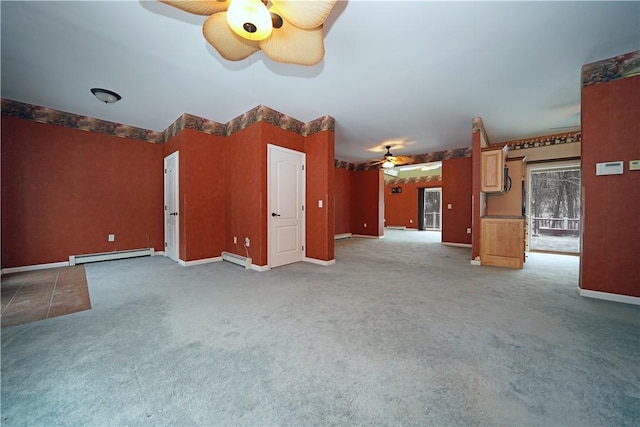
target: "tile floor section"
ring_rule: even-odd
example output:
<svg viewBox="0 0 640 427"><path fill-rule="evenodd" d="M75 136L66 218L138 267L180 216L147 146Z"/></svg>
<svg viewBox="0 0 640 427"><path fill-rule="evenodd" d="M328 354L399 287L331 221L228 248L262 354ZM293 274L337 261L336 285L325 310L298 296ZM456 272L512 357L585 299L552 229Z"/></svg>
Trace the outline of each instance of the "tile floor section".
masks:
<svg viewBox="0 0 640 427"><path fill-rule="evenodd" d="M84 267L84 265L6 274L1 277L1 304L2 310L1 319L2 327L13 326L89 309L91 306Z"/></svg>

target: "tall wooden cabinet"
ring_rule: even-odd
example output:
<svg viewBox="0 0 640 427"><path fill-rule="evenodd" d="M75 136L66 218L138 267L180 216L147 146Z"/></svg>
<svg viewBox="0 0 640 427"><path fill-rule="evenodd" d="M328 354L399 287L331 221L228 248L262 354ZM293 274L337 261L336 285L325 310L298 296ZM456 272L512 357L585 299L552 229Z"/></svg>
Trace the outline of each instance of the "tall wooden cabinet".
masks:
<svg viewBox="0 0 640 427"><path fill-rule="evenodd" d="M526 231L526 225L524 212L525 194L524 187L526 166L524 157L514 158L507 158L507 146L500 148L485 148L482 152L482 163L481 174L482 190L486 195L485 199L484 214L481 219L480 246L480 261L482 265L488 265L512 268L523 268L525 259Z"/></svg>

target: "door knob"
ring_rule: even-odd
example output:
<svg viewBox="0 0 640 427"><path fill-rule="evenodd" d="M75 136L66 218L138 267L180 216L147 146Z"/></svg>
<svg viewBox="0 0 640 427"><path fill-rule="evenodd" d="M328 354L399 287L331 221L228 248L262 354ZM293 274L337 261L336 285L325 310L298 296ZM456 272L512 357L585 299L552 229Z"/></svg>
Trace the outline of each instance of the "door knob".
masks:
<svg viewBox="0 0 640 427"><path fill-rule="evenodd" d="M280 217L280 214L278 214L274 212L270 215L273 217Z"/></svg>

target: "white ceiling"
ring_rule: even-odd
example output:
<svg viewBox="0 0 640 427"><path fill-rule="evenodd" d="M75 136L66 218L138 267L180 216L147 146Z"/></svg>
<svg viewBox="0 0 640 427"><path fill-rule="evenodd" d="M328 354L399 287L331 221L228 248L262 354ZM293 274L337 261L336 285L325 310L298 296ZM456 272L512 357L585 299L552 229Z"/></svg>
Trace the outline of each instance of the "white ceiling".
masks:
<svg viewBox="0 0 640 427"><path fill-rule="evenodd" d="M227 62L202 38L201 25L206 17L192 15L156 1L1 2L2 35L1 97L161 132L184 112L223 123L261 104L305 122L328 114L336 119L336 158L357 163L381 156L385 145L391 144L395 155L421 154L471 145L471 118L482 117L491 143L561 132L579 126L580 74L582 65L640 49L640 2L490 2L372 1L338 1L325 25L325 59L314 67L274 63L259 52L240 62ZM124 99L115 104L101 104L90 94L91 87L103 87L120 93Z"/></svg>

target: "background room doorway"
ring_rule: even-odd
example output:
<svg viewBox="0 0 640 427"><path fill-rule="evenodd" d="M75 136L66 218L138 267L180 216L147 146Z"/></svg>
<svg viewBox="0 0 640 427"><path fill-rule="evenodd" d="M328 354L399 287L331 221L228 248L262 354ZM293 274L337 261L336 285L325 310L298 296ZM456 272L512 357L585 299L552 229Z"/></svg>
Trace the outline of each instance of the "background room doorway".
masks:
<svg viewBox="0 0 640 427"><path fill-rule="evenodd" d="M557 166L541 165L532 165L529 170L529 239L529 250L579 254L580 250L581 183L580 168L579 164L575 163L569 164L565 163Z"/></svg>
<svg viewBox="0 0 640 427"><path fill-rule="evenodd" d="M419 210L418 217L418 226L419 230L434 230L441 231L442 226L441 222L442 214L441 210L442 208L441 198L442 188L423 188L419 193L419 199L418 206Z"/></svg>

